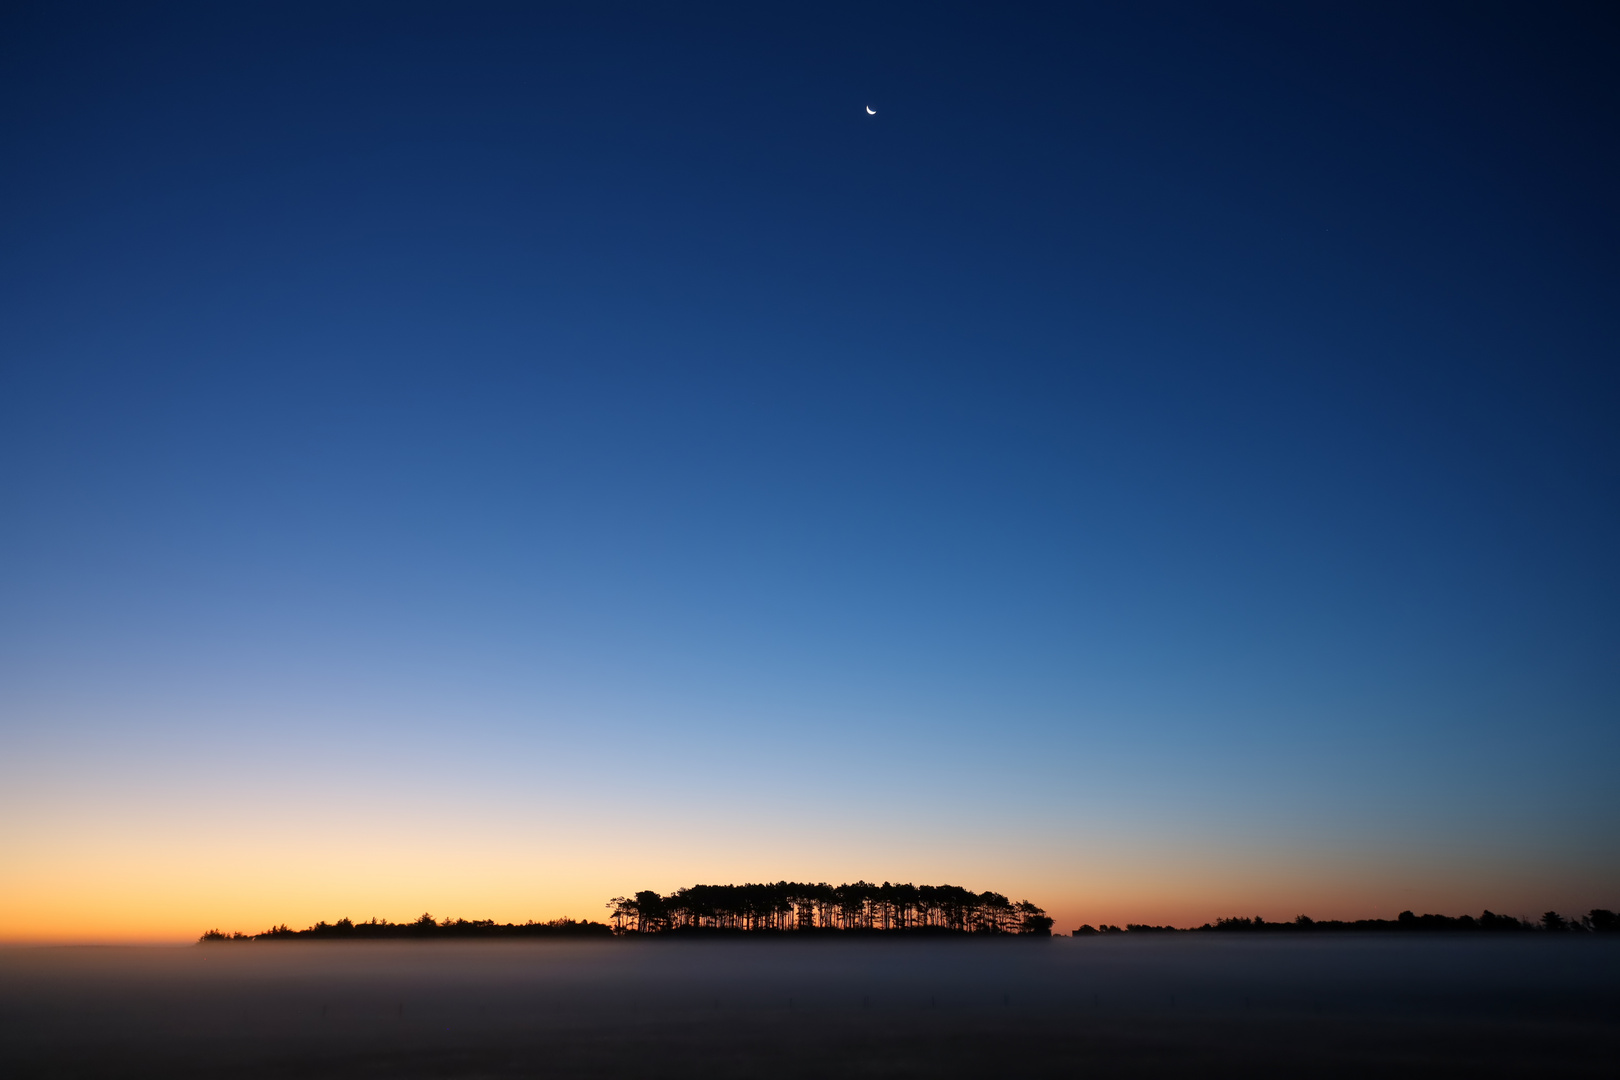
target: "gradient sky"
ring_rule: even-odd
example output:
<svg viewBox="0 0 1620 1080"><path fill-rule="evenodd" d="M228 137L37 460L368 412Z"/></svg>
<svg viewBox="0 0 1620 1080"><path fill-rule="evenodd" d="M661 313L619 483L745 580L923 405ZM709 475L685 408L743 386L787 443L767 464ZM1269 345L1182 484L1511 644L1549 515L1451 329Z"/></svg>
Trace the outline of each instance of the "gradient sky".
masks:
<svg viewBox="0 0 1620 1080"><path fill-rule="evenodd" d="M164 940L346 916L597 917L626 890L761 879L947 881L1032 899L1070 923L1285 918L1620 907L1620 139L1620 30L1613 6L1123 5L200 4L189 5L6 4L0 35L0 940Z"/></svg>

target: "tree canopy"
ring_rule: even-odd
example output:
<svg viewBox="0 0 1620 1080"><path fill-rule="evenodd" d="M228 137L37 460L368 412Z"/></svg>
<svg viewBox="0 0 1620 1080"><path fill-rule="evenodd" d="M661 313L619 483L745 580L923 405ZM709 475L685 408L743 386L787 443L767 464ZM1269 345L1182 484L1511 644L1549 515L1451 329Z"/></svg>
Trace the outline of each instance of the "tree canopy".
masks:
<svg viewBox="0 0 1620 1080"><path fill-rule="evenodd" d="M836 886L782 881L773 884L693 885L664 896L652 890L610 900L611 921L617 933L656 933L678 931L848 931L1050 935L1052 921L1039 906L989 891L980 893L955 885L872 884L864 881Z"/></svg>

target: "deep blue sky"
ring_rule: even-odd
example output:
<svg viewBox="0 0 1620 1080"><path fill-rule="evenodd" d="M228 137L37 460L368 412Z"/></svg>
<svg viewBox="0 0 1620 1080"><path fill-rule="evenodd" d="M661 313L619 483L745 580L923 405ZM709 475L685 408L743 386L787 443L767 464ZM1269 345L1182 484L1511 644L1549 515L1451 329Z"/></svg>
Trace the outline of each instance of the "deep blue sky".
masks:
<svg viewBox="0 0 1620 1080"><path fill-rule="evenodd" d="M456 819L465 834L520 820L615 832L679 818L695 825L657 840L670 874L538 850L571 885L532 881L525 903L726 877L934 877L1037 894L1063 913L1205 918L1208 905L1358 893L1355 906L1597 905L1620 891L1620 484L1620 270L1620 27L1610 6L1076 6L148 5L9 4L0 23L0 708L17 906L0 919L18 932L115 853L159 865L200 821L271 834L295 813ZM420 911L419 894L299 868L309 887ZM198 771L260 762L228 811ZM65 808L144 825L107 850ZM777 800L780 829L715 838ZM906 824L853 842L851 822Z"/></svg>

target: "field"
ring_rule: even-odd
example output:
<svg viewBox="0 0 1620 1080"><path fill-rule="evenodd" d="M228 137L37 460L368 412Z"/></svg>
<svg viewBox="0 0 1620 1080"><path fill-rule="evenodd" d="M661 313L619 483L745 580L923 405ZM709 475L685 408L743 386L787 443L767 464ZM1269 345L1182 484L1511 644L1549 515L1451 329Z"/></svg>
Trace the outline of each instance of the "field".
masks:
<svg viewBox="0 0 1620 1080"><path fill-rule="evenodd" d="M1620 942L1610 939L1406 934L1278 939L1207 935L1094 939L861 941L745 940L375 944L257 943L171 948L16 948L0 951L0 1071L11 1077L598 1077L1489 1076L1612 1076L1620 1054Z"/></svg>

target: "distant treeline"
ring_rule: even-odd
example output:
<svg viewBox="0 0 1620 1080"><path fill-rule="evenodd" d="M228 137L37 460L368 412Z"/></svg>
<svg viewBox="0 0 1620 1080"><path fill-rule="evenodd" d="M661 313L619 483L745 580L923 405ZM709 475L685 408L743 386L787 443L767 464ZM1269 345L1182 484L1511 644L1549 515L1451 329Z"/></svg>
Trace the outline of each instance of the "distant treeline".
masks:
<svg viewBox="0 0 1620 1080"><path fill-rule="evenodd" d="M781 882L773 884L692 885L665 896L651 890L609 900L614 931L622 934L715 931L744 932L795 932L816 931L1050 935L1053 920L1028 900L1015 902L996 892L977 893L962 887L860 882L839 885Z"/></svg>
<svg viewBox="0 0 1620 1080"><path fill-rule="evenodd" d="M612 924L568 919L502 925L491 920L435 919L428 913L407 924L377 919L356 923L346 918L294 930L283 924L255 934L209 930L198 940L209 943L266 940L357 940L546 937L603 937L619 934L703 932L833 931L837 932L1050 935L1053 920L1028 901L1013 902L994 892L976 893L957 886L872 885L864 882L837 886L781 882L773 885L692 886L663 897L649 890L610 901ZM1549 911L1537 923L1485 910L1479 917L1402 913L1395 919L1318 920L1302 915L1287 922L1268 922L1259 916L1224 918L1190 929L1142 924L1081 926L1072 935L1227 932L1270 933L1428 931L1453 932L1620 933L1620 914L1595 908L1580 918Z"/></svg>
<svg viewBox="0 0 1620 1080"><path fill-rule="evenodd" d="M1123 933L1254 932L1280 933L1369 931L1620 933L1620 915L1605 909L1594 909L1581 918L1567 917L1553 911L1545 912L1539 923L1485 911L1477 918L1467 915L1455 917L1433 914L1416 915L1405 910L1396 919L1318 920L1302 915L1289 922L1268 922L1259 916L1216 919L1215 923L1187 929L1142 924L1083 926L1073 932L1074 936Z"/></svg>
<svg viewBox="0 0 1620 1080"><path fill-rule="evenodd" d="M563 918L542 923L536 922L498 924L492 920L436 919L425 913L419 919L408 923L395 923L374 918L367 922L356 923L344 917L335 923L319 922L302 930L294 930L283 924L258 934L224 933L215 928L204 933L199 940L205 942L312 939L351 940L536 937L600 937L612 935L612 928L603 923Z"/></svg>

